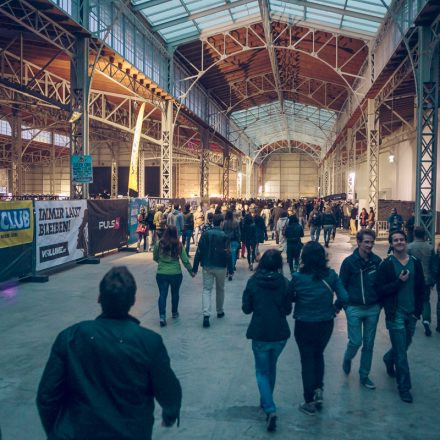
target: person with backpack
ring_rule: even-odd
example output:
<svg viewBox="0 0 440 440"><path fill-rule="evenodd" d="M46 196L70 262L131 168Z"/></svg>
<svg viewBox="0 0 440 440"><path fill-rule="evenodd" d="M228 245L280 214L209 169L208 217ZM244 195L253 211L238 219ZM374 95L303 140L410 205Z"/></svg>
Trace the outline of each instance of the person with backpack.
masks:
<svg viewBox="0 0 440 440"><path fill-rule="evenodd" d="M266 425L267 431L272 432L276 430L277 413L273 395L275 385L277 360L284 348L291 334L286 317L292 310L292 304L288 292L288 281L282 274L283 261L280 251L271 248L264 253L254 274L248 281L242 297L242 309L245 314L253 314L245 336L252 341L252 350L254 355L256 378L260 396L260 405L266 415Z"/></svg>
<svg viewBox="0 0 440 440"><path fill-rule="evenodd" d="M315 241L319 242L320 233L322 224L322 215L319 211L317 206L315 206L311 213L309 215L309 219L308 223L310 230L310 240Z"/></svg>
<svg viewBox="0 0 440 440"><path fill-rule="evenodd" d="M189 203L185 205L183 215L183 223L184 223L182 235L182 244L185 248L188 257L190 257L190 242L194 232L194 216L190 209L191 207Z"/></svg>
<svg viewBox="0 0 440 440"><path fill-rule="evenodd" d="M299 348L301 360L304 395L304 403L299 405L299 410L308 415L314 415L317 409L321 408L323 403L324 351L330 339L333 329L336 311L348 302L348 296L336 272L328 267L326 253L324 247L317 242L311 241L304 246L301 256L301 264L299 272L294 272L289 285L289 290L292 302L295 302L294 314L295 324L294 336ZM334 292L337 297L337 303L334 304Z"/></svg>
<svg viewBox="0 0 440 440"><path fill-rule="evenodd" d="M285 251L286 244L285 231L288 221L288 216L287 211L282 211L276 225L276 230L278 234L279 239L278 242L278 248L281 252Z"/></svg>
<svg viewBox="0 0 440 440"><path fill-rule="evenodd" d="M178 204L174 204L173 206L173 210L167 215L167 225L170 226L175 226L177 231L178 236L181 237L184 229L184 221L183 216L179 209L179 205Z"/></svg>
<svg viewBox="0 0 440 440"><path fill-rule="evenodd" d="M291 274L298 269L299 265L299 261L301 250L303 245L300 238L304 237L304 232L303 228L299 223L298 217L296 215L292 215L289 220L284 232L284 235L287 242L287 260ZM295 261L295 264L292 262Z"/></svg>
<svg viewBox="0 0 440 440"><path fill-rule="evenodd" d="M250 271L253 271L253 264L256 258L256 245L257 241L255 224L253 218L249 212L244 217L242 221L242 232L241 237L246 249L247 258Z"/></svg>
<svg viewBox="0 0 440 440"><path fill-rule="evenodd" d="M330 207L326 207L325 210L324 214L321 216L324 233L324 237L325 247L329 247L329 244L331 236L333 230L336 226L336 219Z"/></svg>
<svg viewBox="0 0 440 440"><path fill-rule="evenodd" d="M203 291L202 295L203 323L204 328L210 327L211 303L211 294L215 280L216 286L216 309L218 318L222 318L225 316L224 309L224 289L226 270L229 274L233 272L232 264L232 260L229 240L224 231L220 228L222 221L222 215L216 215L213 221L213 228L207 230L203 233L198 245L194 260L193 269L195 275L198 271L199 264L201 264L203 271Z"/></svg>
<svg viewBox="0 0 440 440"><path fill-rule="evenodd" d="M256 207L251 209L251 214L253 218L255 224L256 234L256 256L258 257L260 253L259 250L259 244L264 242L267 235L266 226L263 219L258 212L257 208Z"/></svg>

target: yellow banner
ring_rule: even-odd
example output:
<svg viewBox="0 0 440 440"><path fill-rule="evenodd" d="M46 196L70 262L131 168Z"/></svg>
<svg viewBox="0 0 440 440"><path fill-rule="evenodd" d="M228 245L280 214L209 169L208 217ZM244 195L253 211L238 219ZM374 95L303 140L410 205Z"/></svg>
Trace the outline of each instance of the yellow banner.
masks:
<svg viewBox="0 0 440 440"><path fill-rule="evenodd" d="M0 202L0 248L4 248L33 242L34 221L32 201L16 201L14 202Z"/></svg>
<svg viewBox="0 0 440 440"><path fill-rule="evenodd" d="M144 115L145 103L142 103L138 115L134 134L130 167L128 188L134 191L138 192L138 163L140 139L143 120Z"/></svg>

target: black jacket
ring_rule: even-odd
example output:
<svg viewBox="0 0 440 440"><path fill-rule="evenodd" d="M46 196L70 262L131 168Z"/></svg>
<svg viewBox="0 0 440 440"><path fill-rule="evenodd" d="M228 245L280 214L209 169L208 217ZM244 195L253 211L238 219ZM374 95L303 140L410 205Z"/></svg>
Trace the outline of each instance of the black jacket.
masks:
<svg viewBox="0 0 440 440"><path fill-rule="evenodd" d="M394 321L398 304L398 296L399 290L403 282L396 276L393 263L389 257L380 263L376 279L376 287L380 302L385 311L386 320ZM414 315L419 318L423 308L424 288L425 284L424 279L423 269L420 261L414 257L409 257L414 259L414 268L415 272L414 277L414 288L415 310Z"/></svg>
<svg viewBox="0 0 440 440"><path fill-rule="evenodd" d="M264 243L265 236L266 230L266 226L264 220L260 215L256 215L254 218L255 228L256 238L256 242L259 243Z"/></svg>
<svg viewBox="0 0 440 440"><path fill-rule="evenodd" d="M318 226L322 226L322 214L319 212L312 211L309 216L309 225Z"/></svg>
<svg viewBox="0 0 440 440"><path fill-rule="evenodd" d="M246 224L244 218L241 223L241 240L246 244L252 245L257 243L257 240L256 227L254 222Z"/></svg>
<svg viewBox="0 0 440 440"><path fill-rule="evenodd" d="M349 305L371 305L379 303L379 297L375 287L376 281L377 271L381 262L381 258L372 253L367 262L359 254L359 250L356 248L352 255L345 258L341 266L339 276L341 281L348 293L349 299Z"/></svg>
<svg viewBox="0 0 440 440"><path fill-rule="evenodd" d="M230 241L224 232L218 227L213 227L202 234L201 238L199 242L194 260L193 269L194 273L197 273L199 264L203 267L210 268L228 268L228 273L233 273L231 252L230 251Z"/></svg>
<svg viewBox="0 0 440 440"><path fill-rule="evenodd" d="M304 232L303 228L299 223L295 223L291 225L288 223L286 227L284 235L288 244L290 243L301 244L301 238L304 237Z"/></svg>
<svg viewBox="0 0 440 440"><path fill-rule="evenodd" d="M336 219L333 213L323 213L322 216L321 222L322 220L322 225L336 225Z"/></svg>
<svg viewBox="0 0 440 440"><path fill-rule="evenodd" d="M40 383L37 396L37 405L43 425L49 440L150 440L154 419L154 398L162 406L164 421L173 422L179 417L182 396L180 384L170 366L170 361L161 337L157 334L139 325L139 321L131 317L124 319L109 319L102 316L93 321L84 321L67 328L59 334L54 344Z"/></svg>
<svg viewBox="0 0 440 440"><path fill-rule="evenodd" d="M194 217L192 212L187 212L183 213L184 224L184 228L183 228L185 231L190 230L194 230Z"/></svg>
<svg viewBox="0 0 440 440"><path fill-rule="evenodd" d="M270 342L286 340L290 337L290 329L287 322L286 316L292 312L292 304L288 292L288 281L283 275L278 272L258 271L248 280L242 299L242 309L245 314L253 313L246 335L248 339L252 339L258 341Z"/></svg>

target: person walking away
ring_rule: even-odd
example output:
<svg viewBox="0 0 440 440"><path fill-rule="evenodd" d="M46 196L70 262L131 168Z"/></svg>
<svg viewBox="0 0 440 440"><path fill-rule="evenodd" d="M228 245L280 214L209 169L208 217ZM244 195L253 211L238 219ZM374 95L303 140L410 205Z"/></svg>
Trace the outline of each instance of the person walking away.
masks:
<svg viewBox="0 0 440 440"><path fill-rule="evenodd" d="M329 247L330 237L331 239L331 234L333 230L336 226L336 219L330 207L326 207L324 214L322 214L322 221L324 232L324 237L325 247Z"/></svg>
<svg viewBox="0 0 440 440"><path fill-rule="evenodd" d="M278 242L279 246L278 247L280 251L281 252L285 251L286 246L286 242L284 232L287 225L288 219L287 213L288 212L285 211L281 212L280 216L276 225L276 230L279 238Z"/></svg>
<svg viewBox="0 0 440 440"><path fill-rule="evenodd" d="M273 224L275 229L275 234L276 244L279 244L279 234L277 228L278 221L281 216L281 213L284 212L283 204L280 202L278 205L273 208L272 215Z"/></svg>
<svg viewBox="0 0 440 440"><path fill-rule="evenodd" d="M287 226L285 230L285 237L287 244L287 260L291 274L295 271L297 271L299 266L299 261L301 250L303 245L300 238L304 237L304 232L303 228L299 223L298 218L293 214L289 219Z"/></svg>
<svg viewBox="0 0 440 440"><path fill-rule="evenodd" d="M310 240L315 241L319 242L320 233L322 224L322 215L319 211L317 206L315 206L313 210L310 214L309 216L309 220L308 224L310 229Z"/></svg>
<svg viewBox="0 0 440 440"><path fill-rule="evenodd" d="M271 214L270 210L268 207L268 205L264 205L264 207L262 211L261 212L261 216L263 219L265 224L266 230L267 232L267 229L269 226Z"/></svg>
<svg viewBox="0 0 440 440"><path fill-rule="evenodd" d="M408 254L417 258L421 262L423 270L425 284L424 285L424 296L422 314L422 321L425 333L428 337L432 335L431 326L431 309L430 300L431 290L435 283L435 263L436 258L434 250L430 244L426 241L425 234L425 229L420 226L414 227L414 241L407 245Z"/></svg>
<svg viewBox="0 0 440 440"><path fill-rule="evenodd" d="M166 220L164 216L164 206L160 204L156 206L156 212L154 216L154 222L156 229L157 240L160 240L166 227Z"/></svg>
<svg viewBox="0 0 440 440"><path fill-rule="evenodd" d="M251 214L253 218L255 224L256 234L256 258L258 261L260 253L259 248L259 244L265 243L264 242L267 234L266 229L266 227L263 219L258 213L257 208L254 208L252 213Z"/></svg>
<svg viewBox="0 0 440 440"><path fill-rule="evenodd" d="M336 234L336 231L339 226L340 229L341 225L342 213L341 208L339 203L335 203L331 208L331 210L335 218L335 224L332 229L331 234L331 238L334 242Z"/></svg>
<svg viewBox="0 0 440 440"><path fill-rule="evenodd" d="M400 230L395 230L389 234L389 242L393 250L393 254L387 257L380 265L377 273L376 286L381 304L384 308L386 325L390 335L391 349L384 355L383 360L386 366L387 372L391 377L396 377L399 394L402 401L409 403L413 401L411 393L411 383L407 352L414 334L416 323L422 313L424 294L424 276L421 261L407 254L407 239L405 233Z"/></svg>
<svg viewBox="0 0 440 440"><path fill-rule="evenodd" d="M241 237L246 249L247 258L248 262L249 270L253 272L253 263L255 262L256 252L256 245L257 241L255 224L252 215L248 214L244 217L243 222L242 233Z"/></svg>
<svg viewBox="0 0 440 440"><path fill-rule="evenodd" d="M281 254L278 250L270 249L264 253L255 272L248 281L242 297L242 309L245 314L253 314L245 336L252 341L252 348L255 360L256 379L260 395L260 405L266 415L266 423L267 431L272 432L276 430L277 413L273 395L276 379L276 372L277 360L284 348L290 335L290 331L286 317L292 310L292 304L288 292L288 281L282 274L283 263Z"/></svg>
<svg viewBox="0 0 440 440"><path fill-rule="evenodd" d="M195 229L194 233L195 245L197 246L201 232L201 228L205 223L205 218L201 204L197 209L196 213L194 215L194 219Z"/></svg>
<svg viewBox="0 0 440 440"><path fill-rule="evenodd" d="M157 239L156 232L156 227L154 221L155 212L154 208L148 209L147 218L147 224L149 232L149 242L148 251L151 252L156 242L156 237Z"/></svg>
<svg viewBox="0 0 440 440"><path fill-rule="evenodd" d="M415 214L413 210L411 214L411 215L408 219L405 224L405 228L407 233L408 241L408 243L412 243L414 239L415 219Z"/></svg>
<svg viewBox="0 0 440 440"><path fill-rule="evenodd" d="M338 301L338 308L347 303L348 295L335 271L327 267L327 259L324 247L317 242L311 241L304 246L301 256L301 264L299 272L294 272L289 285L289 290L292 300L295 304L294 312L295 326L294 335L299 349L301 360L304 395L304 403L299 405L299 409L307 415L314 415L317 409L321 408L323 402L324 374L324 352L332 333L336 308L333 301L335 291Z"/></svg>
<svg viewBox="0 0 440 440"><path fill-rule="evenodd" d="M368 214L366 210L366 208L362 208L359 218L360 226L361 229L366 229L368 222Z"/></svg>
<svg viewBox="0 0 440 440"><path fill-rule="evenodd" d="M169 225L166 229L159 243L155 245L153 252L153 259L158 265L156 276L156 280L159 291L158 307L159 311L160 326L164 328L167 324L166 317L166 305L169 288L171 291L172 317L175 319L179 317L178 307L179 303L179 294L180 288L183 278L179 259L181 260L190 275L195 276L185 250L178 238L175 226Z"/></svg>
<svg viewBox="0 0 440 440"><path fill-rule="evenodd" d="M191 208L190 204L185 204L183 215L183 223L182 244L185 248L186 253L190 258L190 242L194 232L194 216L192 212L191 213Z"/></svg>
<svg viewBox="0 0 440 440"><path fill-rule="evenodd" d="M207 216L206 223L202 226L201 231L201 237L207 231L213 229L214 227L213 223L214 219L214 214L213 212L209 212Z"/></svg>
<svg viewBox="0 0 440 440"><path fill-rule="evenodd" d="M183 216L179 209L179 205L178 204L174 204L173 206L173 210L168 214L167 219L167 225L170 226L175 226L177 231L177 232L179 239L182 235L184 228L184 221Z"/></svg>
<svg viewBox="0 0 440 440"><path fill-rule="evenodd" d="M392 208L391 213L387 220L389 233L391 234L391 232L398 230L402 230L404 221L401 215L397 213L397 209L396 208Z"/></svg>
<svg viewBox="0 0 440 440"><path fill-rule="evenodd" d="M375 213L373 207L370 207L367 220L367 228L371 230L373 230L375 226Z"/></svg>
<svg viewBox="0 0 440 440"><path fill-rule="evenodd" d="M138 235L137 250L138 253L139 251L140 253L142 240L143 240L143 248L144 252L146 251L147 243L148 230L147 221L147 217L145 207L141 207L140 212L138 215L137 220L137 227L136 231Z"/></svg>
<svg viewBox="0 0 440 440"><path fill-rule="evenodd" d="M300 203L298 209L298 216L299 222L303 229L304 230L306 223L306 209L303 203Z"/></svg>
<svg viewBox="0 0 440 440"><path fill-rule="evenodd" d="M100 282L98 300L103 312L94 320L82 321L62 331L55 340L38 388L37 397L37 407L47 437L51 439L82 439L105 440L125 438L151 440L154 417L154 398L162 408L162 426L172 426L179 417L182 394L180 384L171 367L169 358L161 337L157 333L140 326L140 322L128 313L135 303L136 284L132 275L124 265L110 269Z"/></svg>
<svg viewBox="0 0 440 440"><path fill-rule="evenodd" d="M343 209L342 207L344 220L343 222L343 225L344 229L349 229L350 225L351 211L350 206L351 205L347 202L343 204Z"/></svg>
<svg viewBox="0 0 440 440"><path fill-rule="evenodd" d="M350 211L350 223L351 235L356 235L357 231L357 227L356 223L358 214L358 208L356 205L352 207Z"/></svg>
<svg viewBox="0 0 440 440"><path fill-rule="evenodd" d="M222 318L225 316L224 309L224 289L226 270L229 274L233 272L229 240L224 231L219 228L222 222L222 216L214 216L213 225L214 227L203 233L198 245L193 266L193 273L197 273L199 264L201 264L203 271L203 292L202 297L203 319L203 327L210 327L211 303L211 295L215 279L216 286L216 309L218 318Z"/></svg>
<svg viewBox="0 0 440 440"><path fill-rule="evenodd" d="M222 225L222 228L230 242L230 247L232 262L232 272L228 273L228 277L229 281L232 281L232 276L236 269L236 263L238 250L240 246L241 237L240 230L240 226L238 222L234 218L233 212L230 210L228 210L225 215L225 219Z"/></svg>
<svg viewBox="0 0 440 440"><path fill-rule="evenodd" d="M380 312L379 298L375 287L377 271L382 259L372 252L375 241L375 232L369 229L363 229L356 234L357 247L351 255L345 258L342 263L339 275L342 283L348 294L348 303L345 309L347 321L348 344L344 355L342 368L345 374L350 374L352 362L360 347L362 347L359 371L360 383L368 389L376 389L375 385L369 378L372 362L374 343Z"/></svg>

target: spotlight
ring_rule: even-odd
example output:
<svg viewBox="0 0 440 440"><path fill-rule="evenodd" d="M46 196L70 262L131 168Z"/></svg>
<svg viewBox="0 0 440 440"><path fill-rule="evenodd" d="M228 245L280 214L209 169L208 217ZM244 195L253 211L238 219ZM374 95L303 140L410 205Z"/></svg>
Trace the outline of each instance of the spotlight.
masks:
<svg viewBox="0 0 440 440"><path fill-rule="evenodd" d="M68 121L69 123L73 123L80 119L82 115L82 113L78 111L74 110L73 110Z"/></svg>

